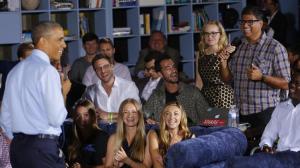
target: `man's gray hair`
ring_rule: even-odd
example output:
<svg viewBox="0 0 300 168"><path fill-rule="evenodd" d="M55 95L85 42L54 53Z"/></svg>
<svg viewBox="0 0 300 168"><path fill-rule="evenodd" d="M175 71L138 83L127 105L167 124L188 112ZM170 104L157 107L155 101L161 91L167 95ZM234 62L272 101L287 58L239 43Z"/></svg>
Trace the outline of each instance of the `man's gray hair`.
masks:
<svg viewBox="0 0 300 168"><path fill-rule="evenodd" d="M52 31L57 28L61 28L62 30L62 26L59 23L51 21L43 21L45 22L41 22L36 26L35 26L32 32L32 40L34 45L36 45L40 39L42 37L46 37L50 35L51 35Z"/></svg>

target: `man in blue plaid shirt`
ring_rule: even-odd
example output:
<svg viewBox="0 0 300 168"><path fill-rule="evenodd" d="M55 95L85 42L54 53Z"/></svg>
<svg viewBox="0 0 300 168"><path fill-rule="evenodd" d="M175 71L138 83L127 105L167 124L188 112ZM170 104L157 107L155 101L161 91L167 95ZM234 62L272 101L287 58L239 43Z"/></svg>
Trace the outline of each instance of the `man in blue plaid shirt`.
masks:
<svg viewBox="0 0 300 168"><path fill-rule="evenodd" d="M287 52L283 45L274 39L266 36L262 31L263 21L263 13L258 7L245 7L242 12L242 19L240 22L241 31L243 32L244 36L235 53L229 59L229 52L224 51L220 54L221 64L221 76L224 81L228 81L233 80L235 96L235 102L240 111L240 122L249 122L252 126L261 128L261 133L270 119L273 110L280 100L280 90L287 90L290 79L290 69Z"/></svg>

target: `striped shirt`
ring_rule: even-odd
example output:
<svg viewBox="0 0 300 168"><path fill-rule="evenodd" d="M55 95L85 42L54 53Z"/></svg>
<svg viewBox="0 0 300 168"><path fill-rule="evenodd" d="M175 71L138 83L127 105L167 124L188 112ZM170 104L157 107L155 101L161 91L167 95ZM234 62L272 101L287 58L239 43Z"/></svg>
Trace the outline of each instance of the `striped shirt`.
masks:
<svg viewBox="0 0 300 168"><path fill-rule="evenodd" d="M261 72L265 75L272 76L281 77L290 82L290 68L286 49L277 41L263 34L261 38L257 43L253 44L249 43L246 39L243 39L242 42L233 56L229 64L229 67L233 76L234 83L235 101L240 110L241 114L246 115L260 112L270 107L274 107L279 103L280 99L280 89L275 89L265 83L261 81L253 81L248 79L247 75L247 71L251 66L253 64L260 68Z"/></svg>

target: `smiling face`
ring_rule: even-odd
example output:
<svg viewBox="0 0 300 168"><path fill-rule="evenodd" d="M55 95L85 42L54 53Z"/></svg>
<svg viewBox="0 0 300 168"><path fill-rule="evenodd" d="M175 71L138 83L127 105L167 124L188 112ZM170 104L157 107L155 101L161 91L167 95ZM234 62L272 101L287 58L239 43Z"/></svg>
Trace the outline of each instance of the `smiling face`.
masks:
<svg viewBox="0 0 300 168"><path fill-rule="evenodd" d="M130 127L136 127L138 125L139 117L138 111L136 107L132 103L128 103L124 106L123 111L123 121L125 125L125 126Z"/></svg>
<svg viewBox="0 0 300 168"><path fill-rule="evenodd" d="M178 73L177 68L175 64L172 59L165 59L160 62L161 72L162 75L164 80L167 82L172 83L177 83L178 81Z"/></svg>
<svg viewBox="0 0 300 168"><path fill-rule="evenodd" d="M164 121L166 125L167 129L171 130L174 129L178 129L181 121L182 116L182 112L181 112L180 108L176 107L178 106L172 105L168 105L170 106L167 106L163 112L164 114Z"/></svg>
<svg viewBox="0 0 300 168"><path fill-rule="evenodd" d="M51 61L60 61L64 48L66 48L66 44L64 40L64 33L62 28L57 28L59 27L52 29L49 35L40 38L39 44L47 54L49 57Z"/></svg>
<svg viewBox="0 0 300 168"><path fill-rule="evenodd" d="M97 54L98 50L98 45L97 40L92 40L90 41L86 41L83 45L83 47L86 53L86 55L93 55Z"/></svg>
<svg viewBox="0 0 300 168"><path fill-rule="evenodd" d="M113 58L115 51L115 50L111 44L109 43L101 43L100 42L99 47L100 54L102 54L111 58Z"/></svg>
<svg viewBox="0 0 300 168"><path fill-rule="evenodd" d="M94 66L96 73L98 77L101 81L103 83L107 83L114 79L113 70L113 65L106 59L103 58L98 60L94 63Z"/></svg>
<svg viewBox="0 0 300 168"><path fill-rule="evenodd" d="M150 49L161 52L165 51L164 50L164 48L166 44L163 34L161 33L155 32L157 33L153 33L151 36L149 41L149 45Z"/></svg>
<svg viewBox="0 0 300 168"><path fill-rule="evenodd" d="M254 42L258 40L260 37L262 33L263 22L262 20L258 20L255 16L256 15L250 14L246 14L242 16L241 26L240 24L240 26L242 31L244 35L250 42Z"/></svg>

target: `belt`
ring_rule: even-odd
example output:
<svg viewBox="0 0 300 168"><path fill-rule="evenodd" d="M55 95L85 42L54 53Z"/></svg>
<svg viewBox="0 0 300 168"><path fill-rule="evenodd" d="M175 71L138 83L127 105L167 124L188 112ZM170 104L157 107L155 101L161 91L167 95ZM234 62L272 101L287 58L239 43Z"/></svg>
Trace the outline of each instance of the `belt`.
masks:
<svg viewBox="0 0 300 168"><path fill-rule="evenodd" d="M20 138L25 137L34 138L41 139L45 139L58 140L59 138L60 137L56 135L46 134L38 134L32 135L21 133L13 133L13 136L16 137Z"/></svg>

